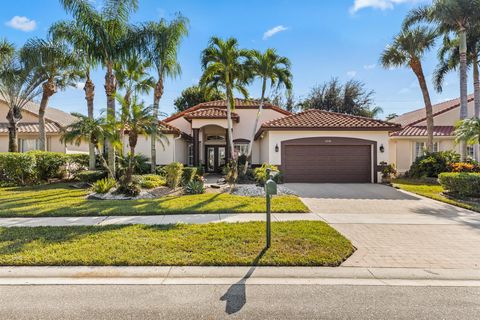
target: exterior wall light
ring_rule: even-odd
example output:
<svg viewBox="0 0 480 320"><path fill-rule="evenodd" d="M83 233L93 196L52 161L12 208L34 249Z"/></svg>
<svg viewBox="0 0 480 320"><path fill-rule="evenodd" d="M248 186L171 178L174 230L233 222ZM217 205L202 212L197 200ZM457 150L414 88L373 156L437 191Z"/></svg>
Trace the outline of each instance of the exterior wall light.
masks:
<svg viewBox="0 0 480 320"><path fill-rule="evenodd" d="M279 153L277 152L279 152L279 147L277 143L275 146L275 152Z"/></svg>
<svg viewBox="0 0 480 320"><path fill-rule="evenodd" d="M385 149L382 143L379 148L379 149L381 153L384 153Z"/></svg>

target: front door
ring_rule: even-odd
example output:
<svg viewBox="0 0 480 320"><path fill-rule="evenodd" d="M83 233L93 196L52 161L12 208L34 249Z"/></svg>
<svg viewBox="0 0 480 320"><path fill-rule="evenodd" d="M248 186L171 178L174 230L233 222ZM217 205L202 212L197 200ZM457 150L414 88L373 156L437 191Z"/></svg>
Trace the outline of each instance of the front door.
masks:
<svg viewBox="0 0 480 320"><path fill-rule="evenodd" d="M225 146L206 146L205 149L206 168L206 172L215 173L220 173L226 162L226 151Z"/></svg>

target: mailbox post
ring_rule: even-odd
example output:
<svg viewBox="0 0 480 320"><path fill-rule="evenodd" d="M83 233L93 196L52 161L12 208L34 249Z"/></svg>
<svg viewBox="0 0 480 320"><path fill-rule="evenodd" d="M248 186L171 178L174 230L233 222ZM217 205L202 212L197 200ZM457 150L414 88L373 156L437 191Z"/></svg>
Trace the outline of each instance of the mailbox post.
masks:
<svg viewBox="0 0 480 320"><path fill-rule="evenodd" d="M267 168L266 171L267 173L268 179L265 184L266 204L266 248L270 248L271 242L271 196L277 194L277 186L276 182L272 179L271 170Z"/></svg>

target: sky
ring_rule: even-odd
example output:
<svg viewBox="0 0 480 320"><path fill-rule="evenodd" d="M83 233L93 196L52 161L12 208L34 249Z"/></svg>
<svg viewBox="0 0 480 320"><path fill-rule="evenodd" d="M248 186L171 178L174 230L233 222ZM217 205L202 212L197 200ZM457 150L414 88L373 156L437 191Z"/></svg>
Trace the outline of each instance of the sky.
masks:
<svg viewBox="0 0 480 320"><path fill-rule="evenodd" d="M182 75L176 79L169 79L165 85L165 93L160 103L161 111L166 114L174 113L173 101L186 87L196 84L201 76L200 55L212 36L237 38L241 47L260 50L275 48L279 54L288 57L292 63L294 95L299 98L305 98L313 86L337 77L343 82L352 79L364 82L367 89L373 90L376 104L385 110L383 116L393 113L400 114L423 106L422 96L416 78L408 68L384 69L378 63L380 54L399 31L403 18L410 9L429 2L429 0L245 0L238 1L219 0L139 0L139 9L131 18L132 23L172 18L179 11L190 20L189 36L182 42L178 58L182 68ZM72 19L63 10L58 0L16 0L3 2L0 14L0 38L6 38L20 47L31 37L46 37L50 25L57 20ZM68 112L87 112L81 83L76 87L59 92L51 98L50 106L56 107ZM447 76L443 93L437 94L430 82L431 100L435 103L459 97L458 73L453 72ZM104 72L100 69L94 72L93 79L96 86L95 107L97 112L106 108L106 100L103 87ZM423 61L426 77L431 80L437 61L435 48L425 56ZM258 97L260 92L259 82L253 82L249 89L250 97ZM151 95L143 97L148 105L152 99ZM103 0L91 0L98 7Z"/></svg>

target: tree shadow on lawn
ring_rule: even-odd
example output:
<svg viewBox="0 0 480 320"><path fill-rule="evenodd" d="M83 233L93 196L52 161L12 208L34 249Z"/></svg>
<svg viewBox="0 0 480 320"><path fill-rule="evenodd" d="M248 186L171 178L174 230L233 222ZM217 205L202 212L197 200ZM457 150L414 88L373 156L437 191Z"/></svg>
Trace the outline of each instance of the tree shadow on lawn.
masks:
<svg viewBox="0 0 480 320"><path fill-rule="evenodd" d="M247 301L246 298L246 282L251 276L255 270L258 264L261 259L265 254L269 248L264 247L260 253L257 256L252 263L252 266L244 276L244 277L234 284L230 286L226 293L219 299L226 302L225 312L230 315L239 312L243 308Z"/></svg>

